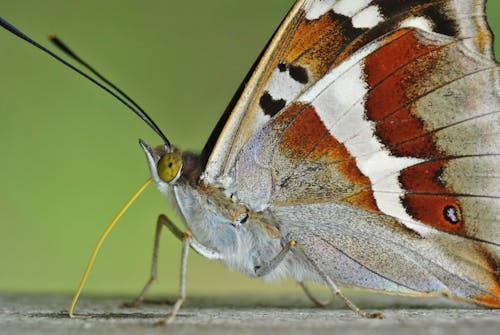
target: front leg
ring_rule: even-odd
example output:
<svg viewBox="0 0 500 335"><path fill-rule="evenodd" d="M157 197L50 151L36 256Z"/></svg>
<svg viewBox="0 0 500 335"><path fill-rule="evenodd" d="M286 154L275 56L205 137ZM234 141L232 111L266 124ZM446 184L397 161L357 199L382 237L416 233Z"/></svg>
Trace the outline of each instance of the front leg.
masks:
<svg viewBox="0 0 500 335"><path fill-rule="evenodd" d="M267 263L263 263L265 264L259 266L255 266L254 270L257 277L261 277L266 275L273 271L274 270L281 264L285 257L291 249L295 248L296 244L295 240L290 240L276 256Z"/></svg>
<svg viewBox="0 0 500 335"><path fill-rule="evenodd" d="M124 307L136 307L141 305L144 301L144 297L149 290L153 283L157 279L158 257L160 238L163 227L167 227L175 237L184 242L185 233L180 230L169 218L164 215L160 215L157 221L155 235L150 276L144 287L136 298L132 302L123 304ZM221 255L215 251L204 246L191 237L189 240L189 246L199 254L209 259L220 259Z"/></svg>
<svg viewBox="0 0 500 335"><path fill-rule="evenodd" d="M213 260L217 260L222 259L222 255L218 253L218 252L203 245L191 236L190 237L189 242L189 246L196 252L202 256L208 259ZM183 241L185 233L178 228L169 218L162 214L158 218L158 223L168 228L173 234L175 236L181 241Z"/></svg>
<svg viewBox="0 0 500 335"><path fill-rule="evenodd" d="M158 322L159 325L167 325L173 322L180 308L184 302L186 297L186 274L188 253L191 240L191 235L189 232L185 232L182 236L182 246L181 259L180 280L179 295L177 300L172 308L171 312L163 319Z"/></svg>
<svg viewBox="0 0 500 335"><path fill-rule="evenodd" d="M144 287L136 298L132 302L128 303L123 303L123 307L136 307L140 306L144 302L144 298L146 294L149 290L154 281L157 279L158 257L160 238L163 226L165 225L164 218L163 220L161 214L157 221L155 233L152 260L150 274L150 276L146 283ZM173 232L174 236L178 237L177 236L176 232ZM171 221L165 217L166 220ZM178 229L175 225L174 227Z"/></svg>

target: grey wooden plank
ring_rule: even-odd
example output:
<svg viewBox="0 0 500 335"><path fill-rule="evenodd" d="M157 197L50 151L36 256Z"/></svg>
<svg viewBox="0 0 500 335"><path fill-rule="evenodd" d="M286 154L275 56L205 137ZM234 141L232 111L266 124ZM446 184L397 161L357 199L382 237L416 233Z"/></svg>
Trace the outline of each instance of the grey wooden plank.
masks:
<svg viewBox="0 0 500 335"><path fill-rule="evenodd" d="M185 307L181 309L175 323L166 328L155 326L155 322L169 311L169 306L165 304L147 304L138 308L119 308L120 303L125 299L118 297L83 297L77 307L78 318L69 319L65 310L71 298L65 296L0 295L0 334L121 334L298 334L454 334L500 334L500 310L487 309L442 299L410 299L406 298L374 295L353 297L357 304L364 308L380 310L385 314L386 318L382 320L369 320L360 318L337 302L327 309L314 308L305 299L294 297L246 296L222 298L203 298L191 297Z"/></svg>

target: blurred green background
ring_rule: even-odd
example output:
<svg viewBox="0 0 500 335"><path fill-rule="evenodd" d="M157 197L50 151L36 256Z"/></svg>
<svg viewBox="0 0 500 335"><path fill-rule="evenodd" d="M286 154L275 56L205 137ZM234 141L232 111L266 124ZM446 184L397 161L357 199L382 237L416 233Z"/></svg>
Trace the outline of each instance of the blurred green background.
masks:
<svg viewBox="0 0 500 335"><path fill-rule="evenodd" d="M157 136L135 116L109 96L29 45L5 31L0 30L0 292L72 292L76 287L91 250L98 236L127 198L148 176L145 159L137 143L139 137L153 144L159 143ZM201 149L230 98L251 65L291 5L293 0L271 1L267 0L241 1L230 0L192 1L139 1L109 0L105 1L1 0L0 15L37 40L47 45L46 34L54 31L83 57L139 102L173 142L184 148ZM148 277L156 216L160 213L171 214L166 202L154 188L150 188L132 207L108 238L97 260L84 293L136 294ZM230 271L217 262L208 261L192 253L189 261L188 294L208 295L256 292L301 293L293 282L266 284ZM180 243L166 233L162 239L158 285L154 286L153 293L173 294L177 291ZM493 28L500 37L500 1L490 1L488 15Z"/></svg>

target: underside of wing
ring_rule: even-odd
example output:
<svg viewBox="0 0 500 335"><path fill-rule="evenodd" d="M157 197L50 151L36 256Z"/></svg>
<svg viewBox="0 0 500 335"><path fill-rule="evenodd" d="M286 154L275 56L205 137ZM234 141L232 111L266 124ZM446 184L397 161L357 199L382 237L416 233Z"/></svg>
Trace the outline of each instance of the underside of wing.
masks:
<svg viewBox="0 0 500 335"><path fill-rule="evenodd" d="M210 154L202 179L205 183L220 185L236 200L255 212L269 210L276 219L281 232L299 240L307 252L324 258L329 275L340 281L367 287L411 294L441 292L491 306L500 306L500 68L492 56L490 32L484 19L484 1L437 0L433 1L305 0L297 3L278 31L234 108L214 147L206 149Z"/></svg>
<svg viewBox="0 0 500 335"><path fill-rule="evenodd" d="M491 45L492 37L484 17L484 0L404 0L299 0L293 7L256 64L222 117L202 153L202 160L205 169L202 179L209 184L223 184L244 144L275 115L292 103L329 71L345 61L356 51L380 37L403 27L416 27L423 30L431 31L458 39L469 49L489 58L493 57Z"/></svg>
<svg viewBox="0 0 500 335"><path fill-rule="evenodd" d="M500 285L498 279L498 270L492 266L491 260L479 251L475 242L452 235L438 233L424 237L400 226L389 217L382 216L353 207L333 202L293 205L273 208L271 212L279 220L286 223L280 229L286 238L296 240L309 258L313 259L318 267L333 280L341 284L362 287L380 291L413 296L433 296L441 294L454 298L489 306L500 307ZM310 273L297 271L295 280L316 280L309 277ZM301 258L299 251L295 256Z"/></svg>
<svg viewBox="0 0 500 335"><path fill-rule="evenodd" d="M500 70L497 63L464 45L460 40L414 28L404 28L372 42L356 52L346 61L329 72L292 104L280 112L244 146L235 164L233 179L236 187L230 190L241 201L254 210L269 209L280 214L280 231L287 231L293 215L287 219L285 208L306 208L311 217L303 226L308 225L313 237L319 227L328 226L340 252L345 252L333 226L344 218L348 207L359 211L356 217L346 219L353 224L363 225L366 213L377 213L387 225L387 231L394 231L394 223L426 240L411 250L403 249L402 255L412 253L411 260L401 269L416 270L414 266L439 264L428 276L441 276L429 282L451 291L453 296L464 297L480 303L499 306L500 240L500 181L498 169L500 165ZM388 254L395 254L399 247L393 239L386 244ZM323 214L309 209L322 204L317 210L330 210L329 221L324 221ZM334 212L324 205L333 203L343 207L342 212ZM429 287L417 292L436 292L441 290ZM368 228L357 237L373 236ZM445 269L449 267L456 267L450 275ZM383 269L375 266L370 271L379 272ZM396 279L388 274L383 277L391 281ZM394 291L407 292L399 286ZM453 280L440 278L455 275ZM328 228L322 238L328 239ZM360 244L359 248L368 248L367 244ZM401 235L396 229L394 239ZM424 254L424 248L432 248Z"/></svg>
<svg viewBox="0 0 500 335"><path fill-rule="evenodd" d="M331 71L294 103L284 110L252 138L243 149L235 165L236 193L241 200L258 210L272 205L335 200L396 217L402 224L420 233L434 229L500 246L500 180L497 175L500 164L500 127L499 68L495 62L472 52L455 39L414 29L402 29L367 46L353 55L349 61Z"/></svg>

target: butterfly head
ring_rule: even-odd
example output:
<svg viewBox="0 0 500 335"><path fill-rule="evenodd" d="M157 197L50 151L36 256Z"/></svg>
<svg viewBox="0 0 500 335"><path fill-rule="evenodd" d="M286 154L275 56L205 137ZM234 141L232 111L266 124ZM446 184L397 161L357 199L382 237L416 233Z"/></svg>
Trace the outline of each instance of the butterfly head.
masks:
<svg viewBox="0 0 500 335"><path fill-rule="evenodd" d="M172 147L169 145L161 145L155 148L153 148L144 141L140 140L140 144L146 155L151 173L153 179L159 187L165 187L176 183L182 174L183 166L183 161L182 152L177 149Z"/></svg>

